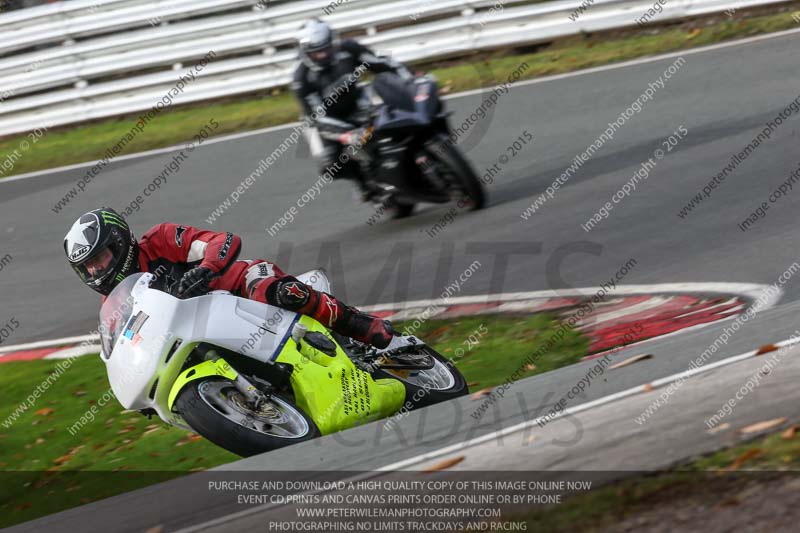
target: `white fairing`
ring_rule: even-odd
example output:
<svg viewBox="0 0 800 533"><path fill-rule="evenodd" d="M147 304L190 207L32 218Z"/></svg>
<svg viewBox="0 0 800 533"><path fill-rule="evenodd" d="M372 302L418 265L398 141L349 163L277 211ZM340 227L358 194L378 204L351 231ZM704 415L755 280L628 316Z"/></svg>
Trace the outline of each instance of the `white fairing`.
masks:
<svg viewBox="0 0 800 533"><path fill-rule="evenodd" d="M180 300L164 292L148 288L153 276L149 274L138 274L128 278L115 289L106 301L101 311L101 336L104 348L101 357L106 364L110 385L119 402L127 409L155 409L163 420L174 423L174 418L166 407L167 396L189 352L185 349L203 342L229 349L264 362L272 361L288 338L298 315L293 312L235 296L223 291L215 291L207 295L186 300ZM317 270L296 277L320 291L330 292L330 284L324 272Z"/></svg>

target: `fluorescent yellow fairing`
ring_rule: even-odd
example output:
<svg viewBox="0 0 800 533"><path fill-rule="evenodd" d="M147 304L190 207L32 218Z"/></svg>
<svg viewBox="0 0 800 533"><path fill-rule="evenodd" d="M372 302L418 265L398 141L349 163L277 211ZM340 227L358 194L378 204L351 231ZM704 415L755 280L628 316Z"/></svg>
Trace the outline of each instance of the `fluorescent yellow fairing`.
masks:
<svg viewBox="0 0 800 533"><path fill-rule="evenodd" d="M168 406L171 411L179 392L190 382L199 379L214 376L219 376L227 378L234 381L239 374L224 360L219 358L215 361L209 360L189 368L182 372L175 381L170 391L168 402Z"/></svg>
<svg viewBox="0 0 800 533"><path fill-rule="evenodd" d="M368 373L358 368L331 336L327 329L311 317L303 316L300 321L310 332L317 331L329 337L337 347L334 358L313 348L302 340L299 349L294 340L289 339L277 358L277 362L293 365L290 382L295 394L297 406L312 418L322 434L328 434L390 416L400 410L405 400L405 388L401 382L393 379L375 379Z"/></svg>

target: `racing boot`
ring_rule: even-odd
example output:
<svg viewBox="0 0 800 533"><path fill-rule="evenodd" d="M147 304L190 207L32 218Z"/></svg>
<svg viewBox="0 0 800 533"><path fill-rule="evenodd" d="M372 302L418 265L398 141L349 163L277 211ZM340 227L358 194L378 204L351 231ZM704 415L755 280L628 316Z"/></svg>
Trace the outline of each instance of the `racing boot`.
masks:
<svg viewBox="0 0 800 533"><path fill-rule="evenodd" d="M361 312L354 308L345 306L343 315L336 323L332 329L338 333L373 346L380 349L386 348L391 342L395 332L390 322Z"/></svg>
<svg viewBox="0 0 800 533"><path fill-rule="evenodd" d="M380 349L387 348L395 334L394 330L389 322L373 316L363 313L352 307L345 305L332 295L318 291L292 277L288 276L272 284L267 290L267 302L311 317L338 333L364 343L370 344Z"/></svg>

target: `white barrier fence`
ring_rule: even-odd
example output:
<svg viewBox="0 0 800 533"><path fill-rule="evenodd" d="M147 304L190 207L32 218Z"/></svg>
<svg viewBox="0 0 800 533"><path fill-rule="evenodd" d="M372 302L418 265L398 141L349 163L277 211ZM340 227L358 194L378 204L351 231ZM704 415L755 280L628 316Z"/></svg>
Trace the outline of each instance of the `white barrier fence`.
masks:
<svg viewBox="0 0 800 533"><path fill-rule="evenodd" d="M195 74L195 78L173 102L183 104L281 87L289 83L296 60L294 42L301 20L318 15L329 21L335 28L400 61L410 62L447 57L475 50L542 42L573 34L631 26L658 3L653 0L565 0L533 4L530 0L310 0L283 2L272 0L74 0L0 15L0 55L0 76L4 80L0 102L0 136L148 110L184 77ZM722 11L784 2L789 0L668 0L650 21L664 21ZM200 72L194 72L193 65L211 52L215 59Z"/></svg>

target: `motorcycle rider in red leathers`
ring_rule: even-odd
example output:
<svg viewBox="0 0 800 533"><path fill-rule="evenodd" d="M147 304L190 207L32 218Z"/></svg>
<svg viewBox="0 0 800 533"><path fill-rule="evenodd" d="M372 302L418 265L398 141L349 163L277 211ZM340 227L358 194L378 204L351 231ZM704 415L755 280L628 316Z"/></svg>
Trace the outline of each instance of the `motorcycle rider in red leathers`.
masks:
<svg viewBox="0 0 800 533"><path fill-rule="evenodd" d="M226 290L237 296L248 298L312 317L336 332L379 348L388 346L394 334L390 323L347 306L333 296L316 290L280 270L278 266L266 260L238 260L242 240L232 233L214 232L171 223L163 223L151 228L138 243L127 223L114 209L100 208L82 215L73 225L65 238L64 245L68 261L87 286L106 296L126 277L137 272L161 272L151 286L181 298L200 296L212 290Z"/></svg>

